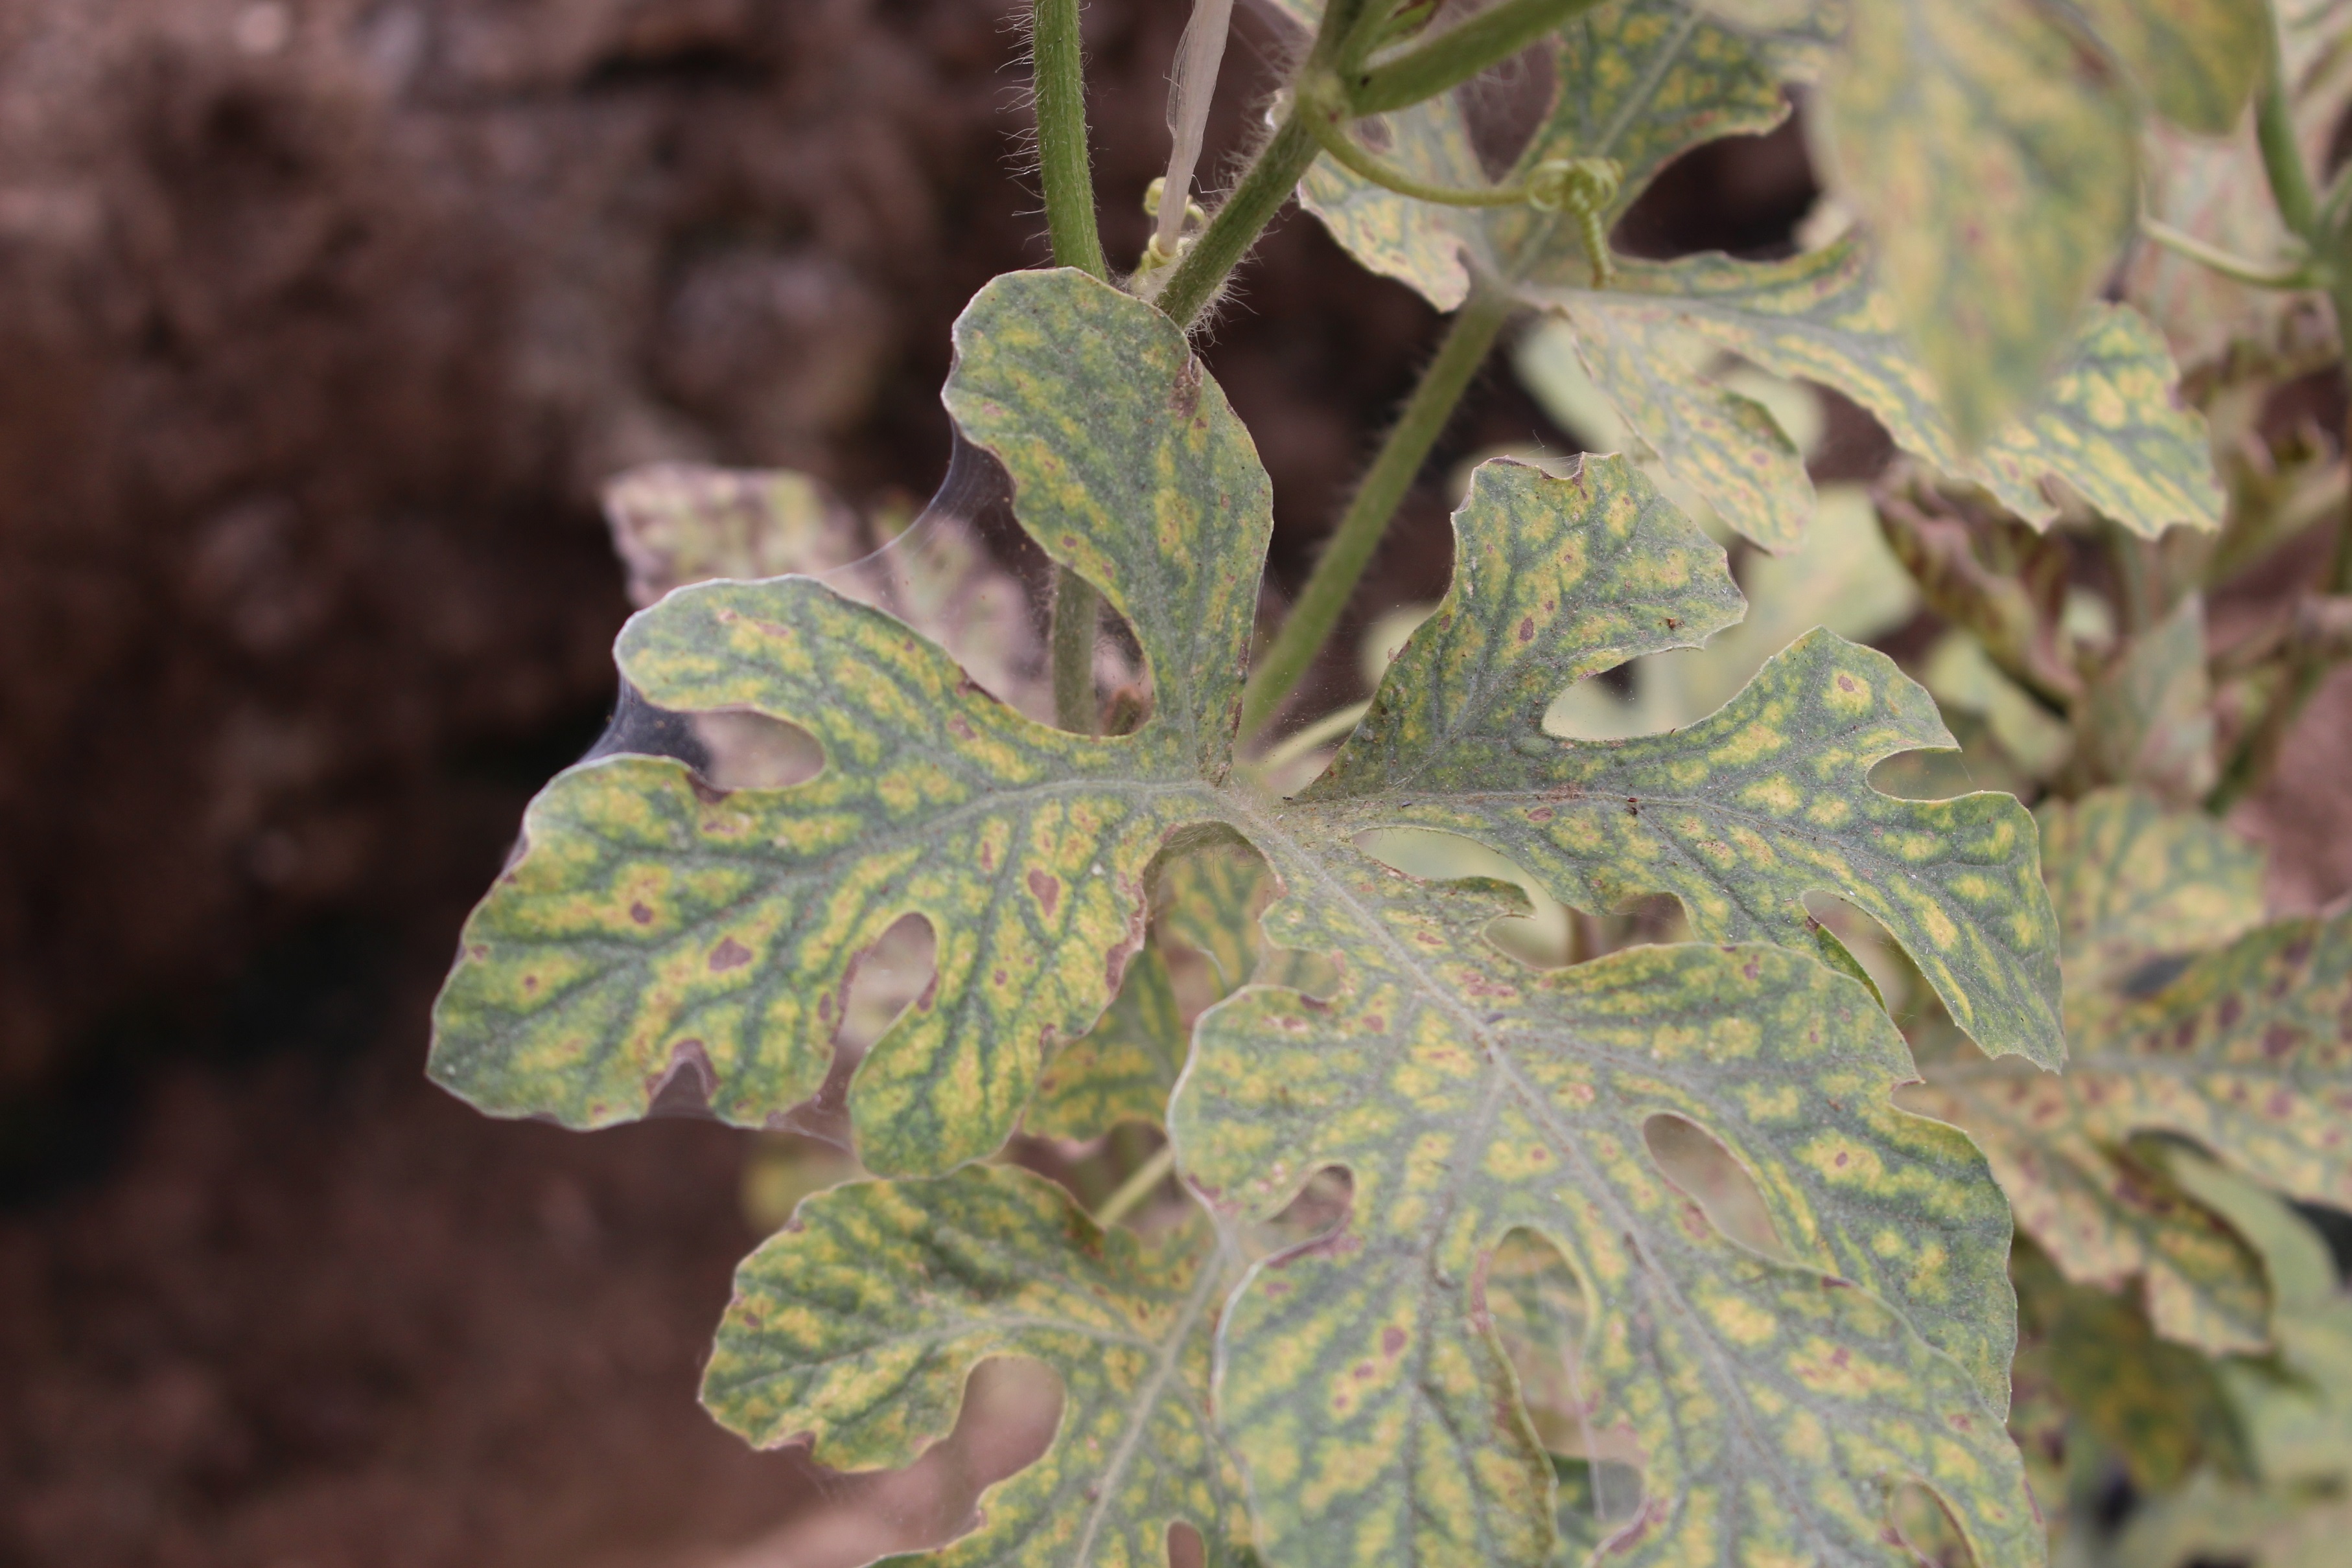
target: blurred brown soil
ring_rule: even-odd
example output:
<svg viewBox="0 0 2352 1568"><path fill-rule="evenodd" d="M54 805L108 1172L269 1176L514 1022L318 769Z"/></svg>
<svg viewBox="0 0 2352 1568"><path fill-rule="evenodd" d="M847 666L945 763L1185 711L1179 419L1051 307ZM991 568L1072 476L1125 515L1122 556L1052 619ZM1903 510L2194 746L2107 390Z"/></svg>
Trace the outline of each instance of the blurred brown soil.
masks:
<svg viewBox="0 0 2352 1568"><path fill-rule="evenodd" d="M421 1082L425 1004L465 904L497 869L529 792L594 736L613 691L608 646L626 607L593 497L611 471L657 456L801 465L867 507L920 497L944 468L948 324L988 276L1043 260L1035 201L1021 177L1013 0L15 0L0 12L0 1563L39 1564L832 1564L939 1535L990 1467L1037 1437L1034 1406L1012 1398L992 1437L902 1481L818 1481L798 1458L749 1455L695 1407L697 1369L750 1232L739 1215L740 1135L678 1121L583 1137L478 1117ZM1402 289L1365 277L1295 216L1273 233L1206 350L1274 476L1276 588L1293 583L1435 333L1433 314ZM1183 6L1090 0L1098 177L1114 257L1141 246L1140 193L1165 152L1161 89ZM1798 137L1787 131L1686 160L1622 231L1628 246L1655 254L1783 236L1812 194ZM2321 899L2352 883L2342 780L2352 693L2338 683L2253 817ZM1414 495L1365 604L1433 598L1448 571L1444 474L1468 452L1558 438L1505 376L1490 375ZM1231 153L1277 39L1245 8L1210 139Z"/></svg>

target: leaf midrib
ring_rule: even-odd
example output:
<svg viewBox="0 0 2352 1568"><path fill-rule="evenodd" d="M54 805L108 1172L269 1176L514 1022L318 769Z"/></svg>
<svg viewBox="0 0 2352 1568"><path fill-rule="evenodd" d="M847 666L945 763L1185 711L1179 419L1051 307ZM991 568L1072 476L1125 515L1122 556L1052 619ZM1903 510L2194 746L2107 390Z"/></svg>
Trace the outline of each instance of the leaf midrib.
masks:
<svg viewBox="0 0 2352 1568"><path fill-rule="evenodd" d="M1585 1181L1579 1193L1606 1207L1614 1225L1639 1250L1660 1298L1682 1316L1697 1342L1706 1346L1711 1369L1726 1405L1752 1449L1762 1457L1791 1505L1801 1514L1816 1542L1829 1542L1802 1490L1777 1463L1778 1451L1759 1435L1743 1382L1728 1371L1711 1325L1686 1300L1639 1237L1643 1226L1620 1201L1613 1187L1591 1165L1580 1143L1554 1120L1541 1094L1525 1081L1507 1050L1437 977L1427 973L1406 946L1396 941L1377 912L1355 899L1337 878L1325 872L1322 856L1270 821L1252 812L1250 823L1279 843L1295 861L1318 872L1327 896L1356 915L1371 940L1439 1010L1453 1017L1467 1037L1477 1041L1495 1078L1507 1083L1546 1131L1562 1161L1573 1163ZM1446 1210L1449 1218L1471 1174L1470 1160L1450 1160ZM1489 1091L1483 1099L1491 1107L1498 1097ZM1455 1135L1455 1148L1460 1149L1466 1133ZM1433 1225L1426 1233L1434 1238L1443 1228Z"/></svg>

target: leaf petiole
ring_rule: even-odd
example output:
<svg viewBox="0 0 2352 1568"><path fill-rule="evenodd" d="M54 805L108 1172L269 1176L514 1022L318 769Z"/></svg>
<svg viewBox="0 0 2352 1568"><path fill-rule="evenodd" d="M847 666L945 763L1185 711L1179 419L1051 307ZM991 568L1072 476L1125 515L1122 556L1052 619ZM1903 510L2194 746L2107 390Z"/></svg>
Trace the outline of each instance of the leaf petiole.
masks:
<svg viewBox="0 0 2352 1568"><path fill-rule="evenodd" d="M1505 0L1385 59L1361 68L1349 84L1350 107L1358 116L1385 112L1433 98L1530 46L1579 14L1595 7L1601 0Z"/></svg>
<svg viewBox="0 0 2352 1568"><path fill-rule="evenodd" d="M2145 236L2152 242L2229 278L2253 287L2276 289L2300 289L2325 286L2326 279L2311 257L2289 262L2264 263L2240 256L2210 245L2189 234L2154 218L2143 216L2140 226Z"/></svg>
<svg viewBox="0 0 2352 1568"><path fill-rule="evenodd" d="M1175 1169L1175 1153L1172 1144L1165 1144L1118 1186L1091 1218L1097 1228L1107 1231L1140 1206Z"/></svg>
<svg viewBox="0 0 2352 1568"><path fill-rule="evenodd" d="M1427 183L1374 153L1357 141L1347 128L1350 114L1343 89L1335 77L1325 77L1306 94L1297 112L1321 147L1347 169L1376 185L1410 198L1438 204L1465 207L1511 206L1525 204L1528 193L1527 184L1465 188Z"/></svg>

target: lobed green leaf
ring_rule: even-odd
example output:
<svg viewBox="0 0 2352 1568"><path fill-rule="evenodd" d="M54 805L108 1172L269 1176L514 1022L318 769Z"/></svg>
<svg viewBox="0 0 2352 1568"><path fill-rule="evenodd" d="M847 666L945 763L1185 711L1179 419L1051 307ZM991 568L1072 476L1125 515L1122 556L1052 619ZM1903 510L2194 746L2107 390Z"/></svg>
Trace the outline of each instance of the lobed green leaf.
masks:
<svg viewBox="0 0 2352 1568"><path fill-rule="evenodd" d="M1894 1110L1886 1092L1910 1071L1897 1035L1864 988L1793 953L1757 946L1638 948L1568 970L1538 974L1501 962L1478 930L1510 906L1501 883L1429 885L1334 851L1268 916L1283 939L1347 953L1349 987L1329 1005L1254 988L1205 1014L1171 1124L1188 1172L1221 1208L1257 1217L1279 1210L1319 1167L1344 1165L1354 1181L1351 1215L1339 1233L1254 1270L1223 1332L1219 1405L1246 1467L1267 1552L1286 1563L1533 1562L1542 1557L1550 1468L1516 1407L1508 1365L1481 1322L1486 1257L1514 1228L1535 1231L1570 1260L1596 1310L1583 1359L1600 1427L1642 1456L1643 1511L1611 1545L1635 1563L1780 1552L1813 1563L1885 1560L1885 1487L1903 1476L1923 1476L1951 1501L1984 1563L2038 1561L2038 1528L2000 1423L2011 1331L2003 1211L1974 1177L1979 1155L1957 1133ZM1696 1122L1754 1175L1794 1267L1729 1244L1659 1173L1643 1148L1644 1124L1660 1114Z"/></svg>
<svg viewBox="0 0 2352 1568"><path fill-rule="evenodd" d="M816 1461L848 1470L904 1465L951 1428L971 1371L990 1356L1029 1355L1051 1368L1063 1385L1063 1408L1053 1440L1039 1460L982 1493L980 1528L921 1561L943 1568L992 1564L1062 1568L1164 1568L1171 1525L1181 1521L1200 1531L1216 1563L1246 1545L1251 1532L1238 1474L1208 1415L1212 1338L1228 1273L1211 1227L1197 1218L1148 1242L1122 1230L1097 1230L1050 1181L1012 1167L976 1167L937 1181L854 1183L804 1200L792 1224L743 1263L704 1382L703 1400L721 1423L762 1448L809 1439Z"/></svg>
<svg viewBox="0 0 2352 1568"><path fill-rule="evenodd" d="M1600 911L1653 892L1675 894L1699 938L1811 944L1805 893L1835 892L1872 916L1904 947L1961 1025L1988 1050L2053 1065L2064 1059L2053 923L2041 881L2033 822L2011 797L1984 793L1942 801L1898 800L1870 787L1869 768L1891 754L1953 745L1930 699L1884 656L1817 631L1768 662L1749 685L1713 716L1665 735L1612 741L1564 741L1541 728L1547 701L1576 663L1533 635L1519 580L1502 573L1492 588L1478 568L1487 553L1542 548L1512 531L1485 538L1475 511L1465 508L1462 566L1447 598L1391 665L1367 718L1301 804L1337 831L1396 823L1462 833L1520 863L1564 903ZM1587 463L1588 474L1622 476L1637 471Z"/></svg>
<svg viewBox="0 0 2352 1568"><path fill-rule="evenodd" d="M1813 885L1874 899L1989 1042L2055 1055L2054 988L2032 821L2011 801L1896 802L1866 787L1876 757L1945 738L1926 699L1874 655L1816 636L1782 657L1725 712L1681 735L1579 748L1540 731L1546 704L1569 681L1705 635L1738 612L1721 554L1622 459L1592 459L1567 479L1508 462L1484 465L1456 521L1461 557L1445 607L1410 643L1326 783L1286 804L1232 775L1233 727L1267 524L1265 479L1221 394L1156 310L1067 271L999 278L961 321L950 409L1013 477L1016 512L1055 558L1095 580L1136 629L1154 690L1135 732L1099 739L1046 728L999 705L901 622L799 578L685 589L631 623L623 670L662 709L762 715L805 729L825 761L803 784L722 792L670 759L611 758L567 772L532 809L525 852L477 914L436 1016L436 1074L491 1108L593 1124L635 1113L681 1058L704 1070L721 1115L761 1122L815 1086L852 966L890 923L919 914L935 932L934 982L866 1052L849 1093L860 1156L886 1174L953 1168L1000 1145L1065 1040L1092 1041L1094 1082L1037 1108L1075 1130L1149 1107L1179 1052L1151 958L1137 963L1152 872L1192 885L1159 954L1200 953L1232 994L1202 1019L1174 1111L1181 1167L1258 1212L1332 1160L1357 1173L1357 1207L1340 1239L1271 1268L1222 1329L1221 1427L1243 1457L1279 1560L1320 1561L1343 1539L1534 1564L1553 1552L1555 1479L1475 1301L1481 1255L1514 1228L1559 1245L1596 1299L1597 1416L1639 1439L1650 1485L1634 1558L1677 1552L1719 1524L1746 1552L1883 1561L1885 1487L1916 1476L1951 1502L1987 1565L2026 1561L2032 1510L1999 1424L2009 1336L2001 1206L1963 1137L1885 1102L1908 1065L1869 992L1822 966L1798 897ZM1059 1336L1087 1312L1163 1314L1173 1292L1207 1320L1222 1285L1132 1257L1014 1176L974 1172L820 1198L752 1270L712 1387L729 1419L772 1442L806 1428L838 1463L891 1463L949 1418L961 1367L1031 1333ZM1418 824L1435 802L1566 892L1675 891L1709 935L1780 936L1789 946L1652 948L1552 976L1519 969L1475 933L1499 909L1493 888L1431 887L1381 868L1350 841L1369 829ZM1072 1527L1139 1543L1158 1521L1122 1479L1075 1481L1109 1446L1070 1448L992 1501L987 1551L1066 1551ZM1720 1240L1632 1143L1654 1113L1685 1117L1748 1168L1790 1262ZM1413 1346L1411 1387L1370 1359L1379 1417L1284 1396L1318 1347L1365 1341L1391 1361ZM1073 1389L1064 1430L1136 1431L1137 1360L1120 1352ZM1145 1336L1135 1355L1191 1368L1192 1339ZM1564 823L1525 841L1491 830L1542 809ZM1144 1043L1118 1073L1105 1047L1131 1026ZM1192 1517L1214 1542L1237 1539L1205 1503ZM2003 964L1979 951L2000 931L2024 944ZM906 1412L883 1409L892 1378L914 1379ZM852 1291L849 1259L895 1282ZM1075 1339L1037 1353L1066 1370ZM1316 1485L1286 1479L1311 1451Z"/></svg>

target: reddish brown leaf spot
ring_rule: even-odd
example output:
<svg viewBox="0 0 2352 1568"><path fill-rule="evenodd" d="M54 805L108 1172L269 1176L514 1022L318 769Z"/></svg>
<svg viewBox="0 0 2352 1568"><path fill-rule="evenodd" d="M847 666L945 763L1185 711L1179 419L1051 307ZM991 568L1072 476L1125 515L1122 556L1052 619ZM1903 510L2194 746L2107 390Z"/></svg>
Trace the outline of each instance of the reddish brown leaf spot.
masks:
<svg viewBox="0 0 2352 1568"><path fill-rule="evenodd" d="M949 730L960 740L970 741L974 738L975 733L970 724L960 716L950 716L948 724Z"/></svg>
<svg viewBox="0 0 2352 1568"><path fill-rule="evenodd" d="M1836 1167L1843 1168L1848 1165L1850 1157L1847 1153L1842 1151L1837 1155L1833 1163Z"/></svg>
<svg viewBox="0 0 2352 1568"><path fill-rule="evenodd" d="M1055 915L1062 886L1057 878L1041 870L1032 869L1027 874L1027 886L1045 916L1050 919Z"/></svg>
<svg viewBox="0 0 2352 1568"><path fill-rule="evenodd" d="M1353 1376L1360 1381L1369 1380L1374 1374L1375 1369L1371 1362L1360 1362L1352 1370Z"/></svg>
<svg viewBox="0 0 2352 1568"><path fill-rule="evenodd" d="M1848 674L1842 673L1836 676L1836 683L1840 690L1848 693L1852 693L1858 689L1855 681Z"/></svg>
<svg viewBox="0 0 2352 1568"><path fill-rule="evenodd" d="M1381 1335L1381 1351L1384 1355L1392 1357L1400 1354L1406 1344L1408 1336L1403 1329L1394 1325L1389 1325L1383 1329Z"/></svg>
<svg viewBox="0 0 2352 1568"><path fill-rule="evenodd" d="M1553 820L1555 814L1551 808L1545 806L1538 806L1528 813L1528 821L1539 823Z"/></svg>
<svg viewBox="0 0 2352 1568"><path fill-rule="evenodd" d="M730 936L724 939L711 953L708 961L708 967L711 973L722 973L743 967L751 962L752 956L751 951Z"/></svg>
<svg viewBox="0 0 2352 1568"><path fill-rule="evenodd" d="M2223 1030L2233 1029L2242 1017L2242 1005L2237 997L2224 998L2216 1009L2216 1021L2219 1028Z"/></svg>
<svg viewBox="0 0 2352 1568"><path fill-rule="evenodd" d="M1517 629L1517 640L1523 643L1532 642L1535 631L1534 622L1531 616L1522 618Z"/></svg>
<svg viewBox="0 0 2352 1568"><path fill-rule="evenodd" d="M641 925L650 925L654 918L654 911L642 902L633 902L628 914L635 924Z"/></svg>

